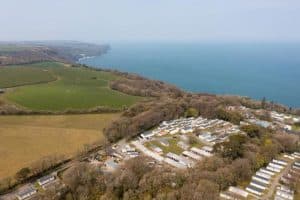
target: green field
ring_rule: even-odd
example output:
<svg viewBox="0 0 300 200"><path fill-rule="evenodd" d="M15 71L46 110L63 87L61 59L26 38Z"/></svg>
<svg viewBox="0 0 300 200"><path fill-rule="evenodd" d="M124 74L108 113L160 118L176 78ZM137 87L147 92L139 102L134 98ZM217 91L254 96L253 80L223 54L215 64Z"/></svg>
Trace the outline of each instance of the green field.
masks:
<svg viewBox="0 0 300 200"><path fill-rule="evenodd" d="M48 70L42 70L38 68L30 67L8 66L10 67L0 67L0 88L14 87L16 86L39 83L53 81L56 79Z"/></svg>
<svg viewBox="0 0 300 200"><path fill-rule="evenodd" d="M138 97L130 96L117 91L111 90L108 85L110 81L117 79L118 77L108 72L96 71L85 68L71 67L63 64L50 62L46 62L42 63L34 64L24 66L12 67L16 73L10 74L9 81L0 71L0 87L4 87L5 84L13 86L14 82L18 82L18 85L24 84L24 86L15 88L4 95L4 99L5 99L18 105L33 110L56 111L63 111L69 109L88 109L100 106L115 108L120 108L131 105L142 98ZM30 71L34 71L31 77L31 84L41 82L48 82L41 84L29 85L28 78L30 75ZM41 72L40 76L34 75ZM25 76L24 71L28 71ZM56 81L49 82L51 79ZM10 67L5 67L6 70Z"/></svg>

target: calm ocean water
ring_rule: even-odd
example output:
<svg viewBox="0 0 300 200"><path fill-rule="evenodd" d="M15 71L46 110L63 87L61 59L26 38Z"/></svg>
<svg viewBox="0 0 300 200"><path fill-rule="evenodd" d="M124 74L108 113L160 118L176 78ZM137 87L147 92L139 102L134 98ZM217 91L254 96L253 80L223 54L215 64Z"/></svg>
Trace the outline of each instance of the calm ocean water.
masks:
<svg viewBox="0 0 300 200"><path fill-rule="evenodd" d="M109 52L103 56L86 59L80 62L97 67L117 69L122 71L133 72L154 79L162 80L176 85L188 91L199 92L205 92L219 94L231 94L247 96L257 99L261 99L265 97L269 100L287 105L293 107L300 107L300 43L296 44L285 44L281 43L273 44L269 43L241 44L203 44L199 43L195 44L173 43L140 43L136 44L112 44Z"/></svg>

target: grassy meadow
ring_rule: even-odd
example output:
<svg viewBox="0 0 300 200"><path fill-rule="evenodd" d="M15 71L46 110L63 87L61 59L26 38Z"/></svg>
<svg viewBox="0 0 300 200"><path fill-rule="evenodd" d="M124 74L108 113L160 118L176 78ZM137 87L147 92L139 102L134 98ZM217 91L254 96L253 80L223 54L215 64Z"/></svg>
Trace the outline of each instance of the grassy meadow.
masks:
<svg viewBox="0 0 300 200"><path fill-rule="evenodd" d="M119 114L86 114L84 115L53 115L43 116L39 115L33 116L0 116L0 179L9 176L14 175L17 171L23 167L29 166L31 163L44 157L45 156L56 154L70 156L82 149L84 145L98 141L103 139L102 130L106 125L119 116Z"/></svg>
<svg viewBox="0 0 300 200"><path fill-rule="evenodd" d="M24 86L19 87L9 90L3 97L8 101L31 110L58 111L62 111L70 109L88 109L100 106L114 108L121 108L125 106L130 106L142 98L124 94L120 92L109 89L109 82L118 78L120 78L108 72L96 71L85 68L79 67L74 68L60 63L47 62L15 67L9 70L14 70L18 72L10 74L9 80L5 76L0 69L0 88L12 84L17 81L19 86L23 82ZM31 80L33 82L47 82L42 84L28 85L28 77L30 77L30 70L43 74L39 76L32 73ZM28 71L27 75L24 75L24 71ZM48 81L50 80L56 80L49 83ZM8 70L9 66L4 68Z"/></svg>
<svg viewBox="0 0 300 200"><path fill-rule="evenodd" d="M14 87L24 85L42 83L53 81L56 79L48 70L42 70L38 68L30 67L9 66L7 67L0 67L0 88Z"/></svg>

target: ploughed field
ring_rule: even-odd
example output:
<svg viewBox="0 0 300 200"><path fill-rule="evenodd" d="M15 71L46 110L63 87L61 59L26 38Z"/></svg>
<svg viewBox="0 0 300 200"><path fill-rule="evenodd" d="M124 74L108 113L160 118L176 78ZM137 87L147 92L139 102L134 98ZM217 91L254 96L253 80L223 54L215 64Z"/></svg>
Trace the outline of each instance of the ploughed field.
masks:
<svg viewBox="0 0 300 200"><path fill-rule="evenodd" d="M119 77L109 72L97 71L81 67L72 67L65 64L54 62L42 62L40 63L14 66L0 67L0 88L9 88L2 97L5 102L12 103L24 108L35 111L53 111L80 110L91 109L97 107L117 108L117 109L134 104L134 103L142 98L138 97L132 96L110 89L109 86L109 82L119 78Z"/></svg>
<svg viewBox="0 0 300 200"><path fill-rule="evenodd" d="M102 130L106 125L119 116L119 114L87 114L83 115L41 115L19 116L0 116L0 179L8 176L12 176L19 170L24 167L28 167L34 162L46 156L55 155L61 155L70 156L75 154L79 151L83 149L85 144L90 144L102 140L103 138Z"/></svg>

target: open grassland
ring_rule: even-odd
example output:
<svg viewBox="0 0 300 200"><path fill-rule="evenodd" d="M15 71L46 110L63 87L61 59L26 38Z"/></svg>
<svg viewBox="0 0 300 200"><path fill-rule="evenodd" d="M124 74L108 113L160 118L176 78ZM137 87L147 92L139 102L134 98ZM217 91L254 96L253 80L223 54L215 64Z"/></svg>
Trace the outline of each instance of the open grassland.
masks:
<svg viewBox="0 0 300 200"><path fill-rule="evenodd" d="M101 106L111 108L121 108L125 106L129 106L142 98L133 96L109 89L109 82L118 78L120 78L108 72L98 71L80 67L73 68L59 63L49 62L40 63L24 66L48 74L50 78L54 77L56 81L49 82L44 84L28 85L16 88L8 92L4 96L5 99L18 105L33 110L54 111L75 110L79 110L89 109ZM23 80L23 72L19 72L15 76L11 75L10 79L15 80ZM0 82L8 82L0 74ZM16 69L24 70L22 66Z"/></svg>
<svg viewBox="0 0 300 200"><path fill-rule="evenodd" d="M0 116L0 179L14 174L23 167L29 166L33 162L40 159L45 156L52 155L64 155L69 156L73 155L83 148L84 145L99 141L103 139L102 130L106 125L119 116L119 114L89 114L87 115L76 115L24 116Z"/></svg>
<svg viewBox="0 0 300 200"><path fill-rule="evenodd" d="M13 87L30 84L43 83L53 81L56 79L48 70L42 70L38 68L30 67L12 66L8 66L10 67L0 67L0 88L4 88Z"/></svg>

